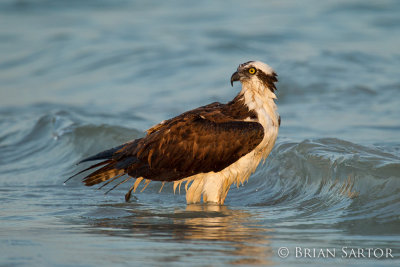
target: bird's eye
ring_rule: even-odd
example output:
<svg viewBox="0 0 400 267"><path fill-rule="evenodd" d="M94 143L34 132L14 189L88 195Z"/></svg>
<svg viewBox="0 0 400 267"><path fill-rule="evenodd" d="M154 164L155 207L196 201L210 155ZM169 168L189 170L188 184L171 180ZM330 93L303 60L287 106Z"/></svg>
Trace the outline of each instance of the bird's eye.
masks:
<svg viewBox="0 0 400 267"><path fill-rule="evenodd" d="M256 73L256 69L252 67L253 68L249 68L248 70L249 74L253 74L252 75Z"/></svg>

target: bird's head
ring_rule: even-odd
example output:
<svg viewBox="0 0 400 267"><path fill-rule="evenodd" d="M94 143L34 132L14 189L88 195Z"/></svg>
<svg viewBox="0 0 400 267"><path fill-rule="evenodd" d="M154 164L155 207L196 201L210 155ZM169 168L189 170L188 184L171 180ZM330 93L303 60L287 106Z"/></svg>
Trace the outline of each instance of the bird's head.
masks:
<svg viewBox="0 0 400 267"><path fill-rule="evenodd" d="M245 86L247 85L253 88L264 88L262 89L268 88L273 94L276 88L274 83L278 81L277 79L277 75L271 67L264 63L259 61L250 61L239 65L236 72L232 74L231 79L231 84L233 87L233 82L239 81Z"/></svg>

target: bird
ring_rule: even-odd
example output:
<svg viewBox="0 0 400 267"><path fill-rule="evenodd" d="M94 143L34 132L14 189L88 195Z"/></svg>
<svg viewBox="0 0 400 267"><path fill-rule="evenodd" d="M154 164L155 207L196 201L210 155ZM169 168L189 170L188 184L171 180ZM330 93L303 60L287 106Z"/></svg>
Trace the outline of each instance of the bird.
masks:
<svg viewBox="0 0 400 267"><path fill-rule="evenodd" d="M215 102L183 113L173 118L163 121L148 129L144 137L135 139L82 160L77 164L90 161L101 161L68 178L66 182L79 174L92 170L90 174L86 175L82 180L87 187L103 183L99 189L116 180L120 181L107 192L132 179L136 180L125 195L125 201L129 202L132 192L135 192L141 182L143 182L143 191L151 181L162 181L160 192L166 182L172 182L174 194L178 187L180 193L182 183L185 183L187 204L202 203L213 203L219 205L223 205L232 184L243 185L255 171L261 161L266 159L270 153L276 141L281 121L275 101L277 98L275 93L277 89L275 85L278 81L276 72L268 65L260 61L249 61L239 65L230 78L231 87L238 80L241 84L241 90L231 101L225 104Z"/></svg>

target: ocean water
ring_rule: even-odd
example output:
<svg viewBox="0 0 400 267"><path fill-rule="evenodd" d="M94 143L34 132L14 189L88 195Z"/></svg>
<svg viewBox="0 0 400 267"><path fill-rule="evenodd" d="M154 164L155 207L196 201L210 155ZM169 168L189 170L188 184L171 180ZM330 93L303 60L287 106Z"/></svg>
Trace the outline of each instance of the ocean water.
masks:
<svg viewBox="0 0 400 267"><path fill-rule="evenodd" d="M213 1L117 1L2 0L0 7L0 266L222 266L226 265L321 266L400 266L400 245L400 1L233 1L229 3ZM167 184L159 194L160 183L153 182L143 193L136 193L129 203L124 203L124 195L129 185L124 185L105 195L106 189L87 188L76 178L63 185L64 180L84 167L75 165L82 158L143 135L148 127L190 109L216 101L228 102L240 91L239 84L230 87L229 79L239 64L250 60L261 60L272 66L279 76L277 105L282 118L278 140L272 153L244 186L231 188L224 206L202 205L186 205L184 192L173 194L172 186Z"/></svg>

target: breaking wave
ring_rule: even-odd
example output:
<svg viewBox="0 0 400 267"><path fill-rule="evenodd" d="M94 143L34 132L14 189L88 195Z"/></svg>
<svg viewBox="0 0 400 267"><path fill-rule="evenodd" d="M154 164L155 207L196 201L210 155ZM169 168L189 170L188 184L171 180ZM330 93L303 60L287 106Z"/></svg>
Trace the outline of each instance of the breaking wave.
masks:
<svg viewBox="0 0 400 267"><path fill-rule="evenodd" d="M397 220L400 214L400 157L376 147L368 147L333 138L325 138L313 140L305 140L301 142L278 142L265 164L259 168L241 194L244 199L247 194L253 196L249 200L248 205L263 206L280 206L294 208L304 211L304 215L311 214L316 218L320 216L332 216L337 217L338 214L345 214L342 219L359 218L373 218L386 221Z"/></svg>
<svg viewBox="0 0 400 267"><path fill-rule="evenodd" d="M264 207L273 207L277 210L297 210L305 218L324 218L325 221L331 217L337 220L338 216L343 220L358 218L374 218L385 221L397 220L400 214L400 157L384 147L364 146L333 138L324 138L298 142L278 141L272 153L250 178L248 183L238 188L231 188L226 201L226 205L235 206ZM138 130L106 124L90 124L91 119L81 119L77 113L59 110L41 116L32 124L27 123L12 131L8 129L1 132L2 150L3 174L12 173L19 175L19 182L23 184L49 184L61 186L66 177L80 169L75 163L86 156L140 136L144 134ZM150 196L169 199L165 194L173 194L172 185L165 187L162 194L157 196L161 183L153 182L143 193L135 194L138 199ZM32 170L41 170L44 175L32 179ZM113 195L123 201L123 188ZM72 184L75 188L83 187L77 178ZM183 194L178 200L184 202Z"/></svg>

